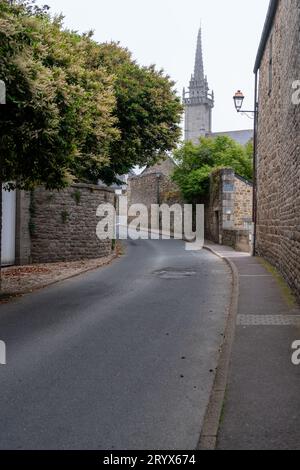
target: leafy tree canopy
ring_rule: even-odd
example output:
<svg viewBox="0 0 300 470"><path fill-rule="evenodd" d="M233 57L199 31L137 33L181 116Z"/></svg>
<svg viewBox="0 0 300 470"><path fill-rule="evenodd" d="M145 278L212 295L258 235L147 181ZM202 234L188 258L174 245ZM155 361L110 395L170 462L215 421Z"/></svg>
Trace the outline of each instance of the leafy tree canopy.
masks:
<svg viewBox="0 0 300 470"><path fill-rule="evenodd" d="M141 67L133 60L129 51L121 48L115 43L101 45L100 63L104 64L109 72L115 75L114 87L117 103L114 114L117 120L117 126L121 136L120 140L111 143L111 164L109 168L112 177L116 174L122 174L127 172L136 165L144 166L154 163L165 153L172 150L181 136L180 122L183 109L174 89L174 84L169 77L164 75L163 71L157 71L154 66L146 67Z"/></svg>
<svg viewBox="0 0 300 470"><path fill-rule="evenodd" d="M245 178L251 180L253 176L253 145L251 141L245 146L240 145L230 138L226 136L222 136L215 138L201 138L199 144L195 145L191 142L184 143L175 153L175 158L178 164L173 176L174 181L178 184L186 200L190 202L194 202L206 196L209 190L209 182L210 174L217 169L226 168L232 168L236 173Z"/></svg>
<svg viewBox="0 0 300 470"><path fill-rule="evenodd" d="M115 119L112 114L115 103L113 88L113 79L105 70L94 66L93 59L97 54L97 45L88 37L62 30L60 17L51 21L44 10L37 9L33 15L33 6L21 3L10 5L5 1L0 2L0 76L7 84L7 106L2 108L0 152L2 157L1 174L2 181L17 181L19 186L24 187L45 183L47 187L62 187L86 171L92 162L98 168L109 162L109 146L111 141L118 138L118 132L115 128Z"/></svg>
<svg viewBox="0 0 300 470"><path fill-rule="evenodd" d="M132 59L130 53L116 44L97 44L89 33L83 35L63 29L61 17L51 19L47 7L39 8L30 0L18 1L11 4L6 0L0 0L0 77L7 85L7 106L1 107L0 131L1 181L16 181L19 187L29 188L37 184L45 184L49 188L60 188L77 179L95 182L100 178L108 183L116 180L116 175L124 173L136 165L146 165L163 152L174 148L180 136L179 123L182 109L170 79L153 67L146 68L138 66Z"/></svg>

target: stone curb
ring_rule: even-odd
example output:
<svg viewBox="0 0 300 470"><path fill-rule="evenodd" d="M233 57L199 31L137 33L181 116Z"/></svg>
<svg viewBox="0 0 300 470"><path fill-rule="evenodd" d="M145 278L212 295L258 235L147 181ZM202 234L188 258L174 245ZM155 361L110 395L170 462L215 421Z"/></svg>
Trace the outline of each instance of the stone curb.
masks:
<svg viewBox="0 0 300 470"><path fill-rule="evenodd" d="M228 315L226 324L224 341L222 345L216 373L214 383L201 432L200 439L196 450L215 450L217 445L217 439L226 391L228 379L231 356L232 348L235 334L236 322L238 312L239 292L239 276L238 269L232 261L226 257L221 255L205 244L204 248L223 260L227 263L231 270L233 278L232 292Z"/></svg>

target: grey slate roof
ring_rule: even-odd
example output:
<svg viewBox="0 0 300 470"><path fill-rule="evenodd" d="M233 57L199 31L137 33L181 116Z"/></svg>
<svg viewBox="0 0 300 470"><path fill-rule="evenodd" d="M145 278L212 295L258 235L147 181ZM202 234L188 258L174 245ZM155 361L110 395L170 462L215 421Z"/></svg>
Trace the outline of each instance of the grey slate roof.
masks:
<svg viewBox="0 0 300 470"><path fill-rule="evenodd" d="M223 136L227 136L231 138L237 142L238 143L244 145L248 143L254 137L254 133L253 129L250 129L246 130L230 131L220 132L216 132L209 134L213 137Z"/></svg>
<svg viewBox="0 0 300 470"><path fill-rule="evenodd" d="M161 173L165 175L165 176L169 176L174 170L176 166L176 164L173 159L169 156L165 156L167 157L165 158L159 162L151 166L146 167L144 171L140 174L140 176L144 176L150 174L157 173Z"/></svg>

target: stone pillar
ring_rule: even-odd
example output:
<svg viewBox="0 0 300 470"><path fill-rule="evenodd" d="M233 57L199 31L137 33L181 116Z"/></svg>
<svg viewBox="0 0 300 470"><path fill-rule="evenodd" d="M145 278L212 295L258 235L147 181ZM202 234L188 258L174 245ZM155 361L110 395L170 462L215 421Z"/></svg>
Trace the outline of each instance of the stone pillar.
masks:
<svg viewBox="0 0 300 470"><path fill-rule="evenodd" d="M30 205L31 197L29 192L22 191L18 190L16 196L17 197L16 204L16 265L23 265L30 264L31 260L31 249L30 226Z"/></svg>

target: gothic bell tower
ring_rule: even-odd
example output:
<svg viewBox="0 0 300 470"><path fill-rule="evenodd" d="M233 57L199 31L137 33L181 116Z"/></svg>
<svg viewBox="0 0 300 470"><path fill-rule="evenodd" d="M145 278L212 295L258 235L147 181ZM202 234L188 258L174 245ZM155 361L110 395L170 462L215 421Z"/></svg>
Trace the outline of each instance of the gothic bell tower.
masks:
<svg viewBox="0 0 300 470"><path fill-rule="evenodd" d="M202 42L202 32L200 27L198 37L194 73L191 78L188 90L189 91L183 90L183 102L185 110L185 141L191 141L194 143L198 143L200 137L211 133L212 129L212 110L214 106L214 93L209 93L209 88L207 78L204 74Z"/></svg>

